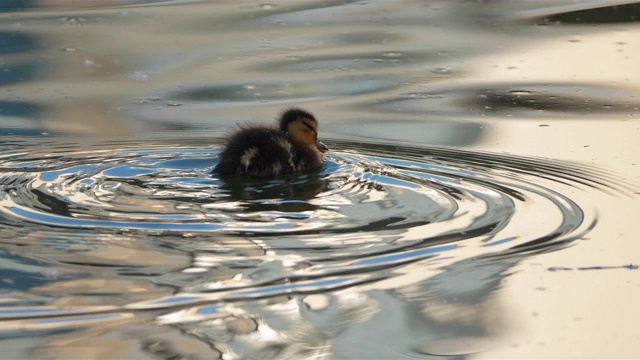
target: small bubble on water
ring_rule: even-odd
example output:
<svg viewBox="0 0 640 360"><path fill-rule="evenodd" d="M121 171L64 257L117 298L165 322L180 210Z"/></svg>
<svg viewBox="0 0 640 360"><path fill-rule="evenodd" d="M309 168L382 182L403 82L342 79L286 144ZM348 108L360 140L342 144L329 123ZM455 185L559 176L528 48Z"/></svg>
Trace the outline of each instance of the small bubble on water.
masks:
<svg viewBox="0 0 640 360"><path fill-rule="evenodd" d="M243 85L243 88L249 90L255 89L257 87L254 85Z"/></svg>
<svg viewBox="0 0 640 360"><path fill-rule="evenodd" d="M513 90L509 92L509 94L517 96L522 96L531 95L531 91L521 90Z"/></svg>
<svg viewBox="0 0 640 360"><path fill-rule="evenodd" d="M446 74L450 74L452 71L452 70L448 68L440 67L441 68L436 68L431 70L432 73L437 74L442 74L442 75Z"/></svg>
<svg viewBox="0 0 640 360"><path fill-rule="evenodd" d="M171 101L167 101L165 104L170 107L178 107L184 105L181 103Z"/></svg>
<svg viewBox="0 0 640 360"><path fill-rule="evenodd" d="M404 56L403 55L403 53L399 52L386 52L381 54L383 55L381 56L395 58Z"/></svg>
<svg viewBox="0 0 640 360"><path fill-rule="evenodd" d="M149 75L141 71L135 71L131 76L132 79L139 82L145 82L149 80Z"/></svg>
<svg viewBox="0 0 640 360"><path fill-rule="evenodd" d="M100 66L94 61L89 59L85 59L84 62L84 67L87 68L94 68Z"/></svg>
<svg viewBox="0 0 640 360"><path fill-rule="evenodd" d="M59 277L61 274L60 270L55 268L48 268L43 271L43 275L47 278L51 279L55 279Z"/></svg>
<svg viewBox="0 0 640 360"><path fill-rule="evenodd" d="M81 17L67 17L65 18L64 19L65 23L70 26L81 26L85 24L86 23L86 19Z"/></svg>
<svg viewBox="0 0 640 360"><path fill-rule="evenodd" d="M77 47L69 46L68 47L64 47L60 50L62 51L67 52L74 52L78 50L78 48Z"/></svg>
<svg viewBox="0 0 640 360"><path fill-rule="evenodd" d="M276 6L273 4L267 3L263 3L265 4L260 4L260 8L264 10L271 10L275 8Z"/></svg>

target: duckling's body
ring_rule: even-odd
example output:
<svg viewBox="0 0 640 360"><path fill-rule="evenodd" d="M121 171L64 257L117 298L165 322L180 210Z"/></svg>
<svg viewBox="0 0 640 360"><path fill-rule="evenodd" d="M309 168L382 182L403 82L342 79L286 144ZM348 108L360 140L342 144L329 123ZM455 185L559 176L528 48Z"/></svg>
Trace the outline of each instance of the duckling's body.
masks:
<svg viewBox="0 0 640 360"><path fill-rule="evenodd" d="M322 153L328 150L326 146L317 140L318 123L314 116L309 112L299 109L289 109L283 113L279 120L279 128L274 128L259 126L254 126L241 129L230 137L224 149L219 156L219 163L212 172L221 176L248 175L262 177L274 176L287 173L311 171L320 169L323 161Z"/></svg>

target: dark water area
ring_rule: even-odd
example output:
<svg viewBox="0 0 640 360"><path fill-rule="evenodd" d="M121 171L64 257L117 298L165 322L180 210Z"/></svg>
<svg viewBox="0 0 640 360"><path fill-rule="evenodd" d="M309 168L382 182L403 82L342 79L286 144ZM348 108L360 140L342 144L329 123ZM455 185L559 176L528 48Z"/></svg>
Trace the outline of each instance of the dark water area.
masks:
<svg viewBox="0 0 640 360"><path fill-rule="evenodd" d="M640 170L637 166L640 69L639 3L618 1L491 2L349 1L268 2L32 0L0 3L0 356L4 358L218 358L222 359L525 358L632 358L640 355L632 319L640 315L634 300L639 296L637 221ZM225 138L241 124L271 124L284 107L308 108L320 121L320 139L330 147L320 171L264 178L212 176Z"/></svg>

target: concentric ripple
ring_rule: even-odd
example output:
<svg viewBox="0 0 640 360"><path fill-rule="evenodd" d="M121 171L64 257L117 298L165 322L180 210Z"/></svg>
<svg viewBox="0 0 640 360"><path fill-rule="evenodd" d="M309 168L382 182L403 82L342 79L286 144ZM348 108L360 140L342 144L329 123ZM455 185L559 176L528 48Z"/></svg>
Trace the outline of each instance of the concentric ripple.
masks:
<svg viewBox="0 0 640 360"><path fill-rule="evenodd" d="M465 259L510 256L554 250L584 236L597 222L596 212L575 197L581 191L626 191L614 176L596 168L578 164L480 152L333 141L322 171L315 173L297 174L268 179L242 177L220 179L210 174L220 149L192 139L188 144L171 141L139 143L114 143L88 147L41 144L28 149L6 143L0 167L0 232L46 231L49 238L93 234L127 234L127 239L148 243L149 235L164 235L167 246L193 255L192 265L179 276L200 273L210 268L227 269L228 277L173 279L170 284L179 284L181 290L173 295L132 302L123 307L49 308L25 308L26 314L14 308L0 313L0 318L58 316L62 313L83 314L190 306L211 302L270 297L294 293L317 293L379 281L392 276L388 271L419 261L437 261L441 266ZM238 268L249 269L242 277L233 277Z"/></svg>
<svg viewBox="0 0 640 360"><path fill-rule="evenodd" d="M244 235L319 234L350 234L361 232L402 240L467 233L467 237L482 237L485 242L499 232L503 238L524 237L562 236L575 231L583 224L585 213L572 199L543 184L550 182L606 188L601 175L583 166L507 156L438 149L423 149L376 145L377 154L359 154L348 149L361 146L342 142L337 147L346 151L329 153L323 171L319 173L289 175L271 179L236 178L220 179L209 174L215 164L218 148L151 144L134 147L130 144L90 150L43 148L40 154L21 152L5 154L2 159L0 212L5 216L7 224L34 223L60 228L81 228L213 232ZM518 218L528 209L545 212L545 226L532 228Z"/></svg>
<svg viewBox="0 0 640 360"><path fill-rule="evenodd" d="M314 311L304 309L314 302L339 298L343 307L355 299L364 316L369 317L378 310L376 290L389 290L408 304L426 297L463 306L467 296L483 296L494 291L499 275L525 256L560 249L583 237L597 222L596 210L579 195L600 192L629 192L617 177L598 168L572 163L452 149L401 146L344 141L327 141L331 148L322 171L263 179L244 177L221 179L211 175L220 148L198 139L90 144L33 143L4 143L0 168L0 258L7 269L31 284L29 290L14 286L13 295L0 306L0 330L8 332L46 332L118 324L148 324L176 326L218 350L233 348L241 352L245 345L234 343L234 326L240 324L251 335L284 322L297 337L297 326ZM269 338L250 342L257 359L271 343ZM297 315L281 309L283 301L299 309ZM365 295L338 295L342 289ZM282 346L290 345L285 330ZM318 339L313 335L304 338L312 343ZM219 333L210 329L223 325ZM262 311L274 311L263 318Z"/></svg>

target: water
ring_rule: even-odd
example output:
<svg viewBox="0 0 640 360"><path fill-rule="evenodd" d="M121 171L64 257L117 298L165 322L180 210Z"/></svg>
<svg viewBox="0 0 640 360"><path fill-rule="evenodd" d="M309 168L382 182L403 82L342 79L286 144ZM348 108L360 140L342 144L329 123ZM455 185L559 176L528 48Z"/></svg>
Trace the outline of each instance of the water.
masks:
<svg viewBox="0 0 640 360"><path fill-rule="evenodd" d="M0 351L5 358L396 358L639 357L632 318L637 315L637 226L633 215L638 207L637 132L638 128L637 4L618 2L333 2L213 3L205 1L99 2L38 1L0 4L0 269ZM320 139L331 147L321 171L266 179L241 178L223 179L210 175L225 137L239 123L271 121L284 107L296 105L313 111L320 121Z"/></svg>

